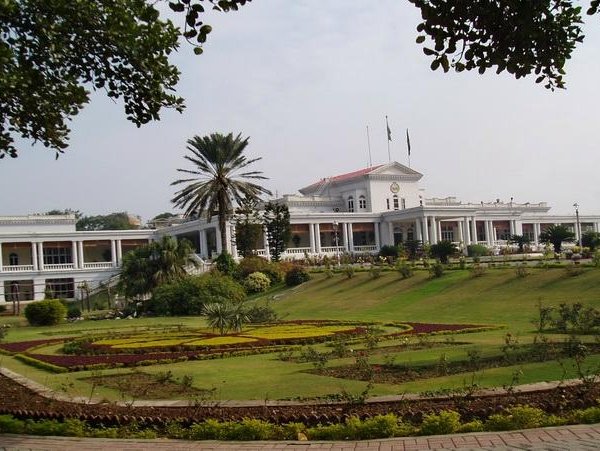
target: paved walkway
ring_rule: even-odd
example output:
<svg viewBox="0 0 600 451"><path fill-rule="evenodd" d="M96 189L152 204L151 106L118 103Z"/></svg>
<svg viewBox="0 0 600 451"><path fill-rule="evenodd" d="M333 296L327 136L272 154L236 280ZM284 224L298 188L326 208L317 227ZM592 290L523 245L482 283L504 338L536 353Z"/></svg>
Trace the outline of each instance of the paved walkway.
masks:
<svg viewBox="0 0 600 451"><path fill-rule="evenodd" d="M229 450L252 451L266 450L307 451L396 451L450 449L473 450L546 450L550 451L593 450L600 450L600 424L594 425L579 425L494 433L481 433L389 439L349 442L228 442L205 441L199 442L163 439L151 440L122 440L46 437L0 434L0 451L21 451L30 450L59 451L108 450L112 451L157 450L184 451L193 450Z"/></svg>

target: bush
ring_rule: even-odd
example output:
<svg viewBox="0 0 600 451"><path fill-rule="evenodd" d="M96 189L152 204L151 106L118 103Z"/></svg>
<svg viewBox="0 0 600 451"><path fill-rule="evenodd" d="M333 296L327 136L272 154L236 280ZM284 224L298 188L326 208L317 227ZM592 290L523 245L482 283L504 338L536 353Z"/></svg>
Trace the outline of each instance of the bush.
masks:
<svg viewBox="0 0 600 451"><path fill-rule="evenodd" d="M476 262L471 269L470 272L471 272L471 276L475 278L480 277L484 275L487 269L480 264Z"/></svg>
<svg viewBox="0 0 600 451"><path fill-rule="evenodd" d="M244 281L243 285L248 293L257 293L266 291L271 285L271 280L268 276L261 272L254 272L249 275Z"/></svg>
<svg viewBox="0 0 600 451"><path fill-rule="evenodd" d="M350 265L348 265L344 267L343 271L346 276L347 279L350 279L354 277L355 273L354 267Z"/></svg>
<svg viewBox="0 0 600 451"><path fill-rule="evenodd" d="M301 266L294 266L287 272L285 278L285 282L287 286L295 286L310 280L310 276L306 270Z"/></svg>
<svg viewBox="0 0 600 451"><path fill-rule="evenodd" d="M390 257L397 258L399 254L399 250L397 246L389 245L385 245L380 248L379 255L381 257Z"/></svg>
<svg viewBox="0 0 600 451"><path fill-rule="evenodd" d="M73 320L71 319L76 319L81 317L82 315L81 309L74 303L70 303L67 307L67 318Z"/></svg>
<svg viewBox="0 0 600 451"><path fill-rule="evenodd" d="M277 315L273 308L268 304L263 306L254 305L246 311L246 315L249 323L269 323L277 321Z"/></svg>
<svg viewBox="0 0 600 451"><path fill-rule="evenodd" d="M382 268L379 266L372 266L369 272L372 279L377 279L381 277L382 273Z"/></svg>
<svg viewBox="0 0 600 451"><path fill-rule="evenodd" d="M146 310L160 316L201 315L205 304L212 303L232 302L236 303L243 302L246 298L246 293L243 287L230 277L216 273L210 273L197 276L188 276L178 281L162 285L154 291L151 300L147 302Z"/></svg>
<svg viewBox="0 0 600 451"><path fill-rule="evenodd" d="M467 246L467 252L469 257L478 257L490 255L490 251L487 247L487 246L480 244L472 244Z"/></svg>
<svg viewBox="0 0 600 451"><path fill-rule="evenodd" d="M529 272L526 263L521 263L523 264L518 265L515 270L515 273L518 278L524 278L528 276L529 274Z"/></svg>
<svg viewBox="0 0 600 451"><path fill-rule="evenodd" d="M396 267L396 268L403 280L411 277L414 275L412 268L405 262L407 261L400 261Z"/></svg>
<svg viewBox="0 0 600 451"><path fill-rule="evenodd" d="M266 270L270 265L269 261L264 258L257 256L248 256L240 260L237 267L237 274L239 278L243 280L251 274L255 272L261 272L266 274Z"/></svg>
<svg viewBox="0 0 600 451"><path fill-rule="evenodd" d="M435 244L431 245L430 250L430 255L438 259L443 263L448 263L449 258L457 254L458 253L458 249L455 244L451 242L446 240L442 240Z"/></svg>
<svg viewBox="0 0 600 451"><path fill-rule="evenodd" d="M494 431L523 429L540 427L546 425L546 415L542 409L526 406L516 406L508 409L506 414L498 414L490 416L485 425L487 430Z"/></svg>
<svg viewBox="0 0 600 451"><path fill-rule="evenodd" d="M442 263L438 261L435 262L435 263L431 265L429 269L430 277L433 278L437 278L442 277L442 276L444 272L444 267Z"/></svg>
<svg viewBox="0 0 600 451"><path fill-rule="evenodd" d="M237 266L235 261L231 254L230 255L227 251L223 251L215 260L216 269L223 274L233 276L235 272Z"/></svg>
<svg viewBox="0 0 600 451"><path fill-rule="evenodd" d="M3 313L7 311L7 306L5 305L1 305L0 303L0 313Z"/></svg>
<svg viewBox="0 0 600 451"><path fill-rule="evenodd" d="M425 415L420 430L421 435L432 435L451 434L457 431L461 426L459 413L452 411L442 411L438 414L433 414Z"/></svg>
<svg viewBox="0 0 600 451"><path fill-rule="evenodd" d="M65 317L67 313L67 309L59 299L51 299L28 304L24 311L26 317L29 323L34 326L44 326L55 325L61 322Z"/></svg>

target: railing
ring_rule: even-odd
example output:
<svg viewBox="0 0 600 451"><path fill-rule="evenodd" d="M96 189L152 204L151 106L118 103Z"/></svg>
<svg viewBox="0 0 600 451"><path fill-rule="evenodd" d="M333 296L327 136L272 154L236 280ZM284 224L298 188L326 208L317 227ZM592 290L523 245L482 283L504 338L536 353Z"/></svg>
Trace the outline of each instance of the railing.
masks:
<svg viewBox="0 0 600 451"><path fill-rule="evenodd" d="M267 255L267 253L265 249L260 249L255 251L257 256L266 257Z"/></svg>
<svg viewBox="0 0 600 451"><path fill-rule="evenodd" d="M83 264L83 268L86 269L109 269L113 267L111 262L84 262Z"/></svg>
<svg viewBox="0 0 600 451"><path fill-rule="evenodd" d="M59 270L57 271L64 270L70 270L74 269L74 267L73 263L67 263L65 264L45 264L44 266L44 270L51 270L49 271L55 270L53 271Z"/></svg>
<svg viewBox="0 0 600 451"><path fill-rule="evenodd" d="M31 271L35 270L33 265L11 265L9 266L3 266L3 272L20 272Z"/></svg>
<svg viewBox="0 0 600 451"><path fill-rule="evenodd" d="M378 250L376 245L362 245L360 246L354 246L354 252L359 253L374 252Z"/></svg>
<svg viewBox="0 0 600 451"><path fill-rule="evenodd" d="M346 251L345 247L343 246L328 246L326 247L321 247L321 253L338 253L336 252L342 253Z"/></svg>
<svg viewBox="0 0 600 451"><path fill-rule="evenodd" d="M300 247L296 248L287 248L285 252L287 254L300 254L311 253L311 248L309 247Z"/></svg>

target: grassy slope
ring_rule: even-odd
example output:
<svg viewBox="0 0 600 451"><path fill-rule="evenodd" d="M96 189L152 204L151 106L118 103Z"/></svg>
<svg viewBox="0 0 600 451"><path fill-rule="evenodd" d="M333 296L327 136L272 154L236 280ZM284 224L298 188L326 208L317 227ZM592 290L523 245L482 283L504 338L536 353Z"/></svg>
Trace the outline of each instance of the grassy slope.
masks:
<svg viewBox="0 0 600 451"><path fill-rule="evenodd" d="M359 273L350 281L340 274L329 280L322 275L316 275L311 282L291 290L277 292L273 306L285 319L357 319L361 320L504 324L508 329L458 336L458 340L474 343L456 348L436 348L400 353L396 357L396 362L437 362L442 352L451 358L464 358L467 349L476 347L485 352L501 345L504 334L508 331L518 334L522 343L531 341L533 328L531 322L536 316L538 298L546 305L580 301L600 308L600 271L588 269L579 277L567 277L563 269L534 270L529 278L517 279L513 269L489 270L482 278L471 278L467 271L448 271L441 279L429 280L425 272L419 272L412 279L400 280L396 272L384 273L380 279L372 280L367 273ZM196 388L217 388L216 400L239 399L273 399L298 396L310 396L337 393L344 389L357 393L364 388L365 382L349 381L306 374L302 372L313 365L281 362L273 354L217 360L188 362L140 368L145 372L162 372L171 370L176 378L193 374ZM67 324L52 328L19 327L11 330L7 341L45 338L84 329L109 330L113 329L172 325L201 326L204 320L197 318L151 318L147 319ZM79 380L92 372L52 375L25 365L7 356L0 356L1 364L57 389L75 382L69 393L90 396L90 386ZM377 385L372 394L387 394L429 390L462 385L469 376L459 375L399 385ZM521 382L561 378L562 370L555 361L525 366ZM508 384L516 367L490 369L478 377L477 383L485 386ZM119 393L97 387L94 396L120 399ZM329 365L352 363L352 358L337 362L332 360ZM126 372L130 370L103 370L104 374ZM383 361L383 357L374 357L373 362Z"/></svg>

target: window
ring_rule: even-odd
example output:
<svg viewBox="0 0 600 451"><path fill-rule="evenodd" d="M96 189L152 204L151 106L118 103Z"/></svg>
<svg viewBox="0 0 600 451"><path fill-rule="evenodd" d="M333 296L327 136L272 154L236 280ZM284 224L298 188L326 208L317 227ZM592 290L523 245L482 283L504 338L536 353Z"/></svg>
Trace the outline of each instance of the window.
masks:
<svg viewBox="0 0 600 451"><path fill-rule="evenodd" d="M352 196L351 195L348 199L348 211L350 212L354 212L354 200Z"/></svg>
<svg viewBox="0 0 600 451"><path fill-rule="evenodd" d="M73 298L75 297L74 282L74 278L66 278L62 279L46 279L45 284L48 295L52 295L53 298L58 298L62 299Z"/></svg>
<svg viewBox="0 0 600 451"><path fill-rule="evenodd" d="M44 247L44 264L50 265L55 264L61 264L72 263L71 254L71 247Z"/></svg>
<svg viewBox="0 0 600 451"><path fill-rule="evenodd" d="M406 202L405 198L401 198L401 207L402 209L406 209Z"/></svg>
<svg viewBox="0 0 600 451"><path fill-rule="evenodd" d="M397 195L394 195L393 198L393 204L394 210L399 210L399 200Z"/></svg>
<svg viewBox="0 0 600 451"><path fill-rule="evenodd" d="M366 200L365 196L361 195L359 198L359 209L366 209L367 207Z"/></svg>
<svg viewBox="0 0 600 451"><path fill-rule="evenodd" d="M390 201L388 197L386 200L387 211L388 210L390 210Z"/></svg>
<svg viewBox="0 0 600 451"><path fill-rule="evenodd" d="M15 253L11 253L9 256L9 265L11 266L15 266L19 265L19 258L17 254Z"/></svg>
<svg viewBox="0 0 600 451"><path fill-rule="evenodd" d="M451 225L443 225L442 223L441 228L441 240L447 241L454 242L454 227Z"/></svg>

